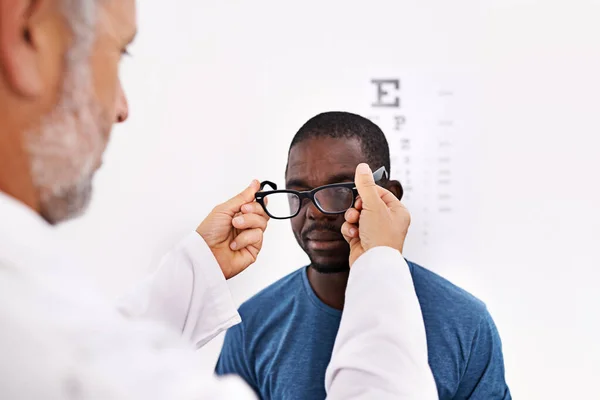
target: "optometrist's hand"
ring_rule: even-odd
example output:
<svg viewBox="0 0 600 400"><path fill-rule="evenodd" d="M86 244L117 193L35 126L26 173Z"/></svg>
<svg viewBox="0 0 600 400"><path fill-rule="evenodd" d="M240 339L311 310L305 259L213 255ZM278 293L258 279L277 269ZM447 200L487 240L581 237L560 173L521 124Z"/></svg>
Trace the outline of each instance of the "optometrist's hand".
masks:
<svg viewBox="0 0 600 400"><path fill-rule="evenodd" d="M346 221L342 227L342 232L351 249L350 254L350 267L365 252L375 247L382 246L392 247L402 252L411 219L409 212L393 193L375 184L370 167L366 164L360 164L356 169L355 182L359 195L354 208L349 209L345 215Z"/></svg>
<svg viewBox="0 0 600 400"><path fill-rule="evenodd" d="M254 201L254 195L260 188L260 183L254 180L249 187L228 201L215 207L212 211L198 227L196 231L208 245L220 266L226 279L230 279L243 271L255 262L263 244L263 235L266 229L269 218L260 205Z"/></svg>

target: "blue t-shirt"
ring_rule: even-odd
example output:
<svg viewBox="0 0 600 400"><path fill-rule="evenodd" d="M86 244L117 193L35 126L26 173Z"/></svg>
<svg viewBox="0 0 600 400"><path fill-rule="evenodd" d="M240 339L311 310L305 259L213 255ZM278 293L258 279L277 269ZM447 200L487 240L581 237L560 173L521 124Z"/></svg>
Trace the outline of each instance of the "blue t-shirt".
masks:
<svg viewBox="0 0 600 400"><path fill-rule="evenodd" d="M324 382L342 312L326 305L317 297L309 283L306 268L302 268L268 287L243 304L239 309L243 322L228 331L216 369L218 375L239 374L262 399L287 400L295 399L320 400L326 397ZM505 380L504 364L500 338L492 319L483 303L468 293L428 270L409 262L411 272L424 319L428 344L429 360L441 400L510 400L511 396Z"/></svg>

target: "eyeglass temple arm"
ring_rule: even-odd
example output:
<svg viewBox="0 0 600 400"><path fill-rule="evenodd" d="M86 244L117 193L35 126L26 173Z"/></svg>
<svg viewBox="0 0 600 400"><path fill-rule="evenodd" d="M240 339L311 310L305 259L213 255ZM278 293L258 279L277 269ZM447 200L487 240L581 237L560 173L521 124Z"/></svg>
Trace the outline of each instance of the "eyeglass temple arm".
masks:
<svg viewBox="0 0 600 400"><path fill-rule="evenodd" d="M383 166L373 172L373 177L375 182L378 182L384 179L387 179L388 177L388 173L385 167Z"/></svg>

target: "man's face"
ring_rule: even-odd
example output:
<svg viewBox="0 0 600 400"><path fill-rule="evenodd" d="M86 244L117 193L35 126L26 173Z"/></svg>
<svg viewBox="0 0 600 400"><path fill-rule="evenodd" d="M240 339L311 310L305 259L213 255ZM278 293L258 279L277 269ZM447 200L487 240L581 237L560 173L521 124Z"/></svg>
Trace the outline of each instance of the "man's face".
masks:
<svg viewBox="0 0 600 400"><path fill-rule="evenodd" d="M93 175L100 165L114 122L124 122L128 113L127 104L119 78L119 64L128 44L132 41L136 31L135 0L105 0L97 3L96 18L91 24L75 24L75 30L69 49L58 102L52 111L42 117L41 125L27 133L26 141L31 163L31 175L40 197L40 212L52 224L75 216L84 211L91 197Z"/></svg>
<svg viewBox="0 0 600 400"><path fill-rule="evenodd" d="M353 182L356 166L362 162L366 162L366 158L363 154L360 141L356 139L318 137L305 140L297 144L291 149L289 157L286 178L286 188L294 190L303 191L334 183ZM320 212L312 202L305 201L299 214L291 220L293 232L299 244L308 255L314 268L323 272L340 272L348 269L349 247L341 233L341 228L344 222L344 215L327 215ZM381 166L370 166L375 169Z"/></svg>

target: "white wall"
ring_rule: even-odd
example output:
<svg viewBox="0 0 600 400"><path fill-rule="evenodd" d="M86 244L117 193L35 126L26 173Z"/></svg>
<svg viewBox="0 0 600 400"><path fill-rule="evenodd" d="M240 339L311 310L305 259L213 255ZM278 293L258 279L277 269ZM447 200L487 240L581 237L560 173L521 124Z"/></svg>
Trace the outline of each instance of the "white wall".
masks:
<svg viewBox="0 0 600 400"><path fill-rule="evenodd" d="M60 233L91 255L86 267L111 296L119 294L154 267L160 256L196 225L213 206L245 187L254 178L282 181L290 139L303 122L318 112L334 109L370 114L374 112L372 78L397 77L403 81L401 92L408 126L401 135L386 129L395 156L403 156L398 141L405 134L413 138L414 196L407 201L416 218L406 255L445 276L487 302L504 340L507 374L515 399L582 399L596 396L594 383L600 372L599 262L595 255L600 238L600 124L597 117L600 104L600 29L596 19L600 9L593 1L501 0L328 2L313 0L285 4L277 1L177 1L177 6L154 0L139 3L140 34L122 74L131 105L131 121L115 129L102 172L97 177L95 198L87 216L62 228ZM265 248L257 265L230 283L238 302L306 262L286 223L274 221L268 230ZM435 200L425 198L429 186L433 198L440 189L426 183L426 174L437 174L440 134L435 121L451 117L454 123L451 135L452 213L437 214ZM219 350L219 339L200 354L207 369L211 369ZM442 102L436 92L453 90L451 102ZM394 167L402 175L403 165ZM425 229L431 238L424 241Z"/></svg>

